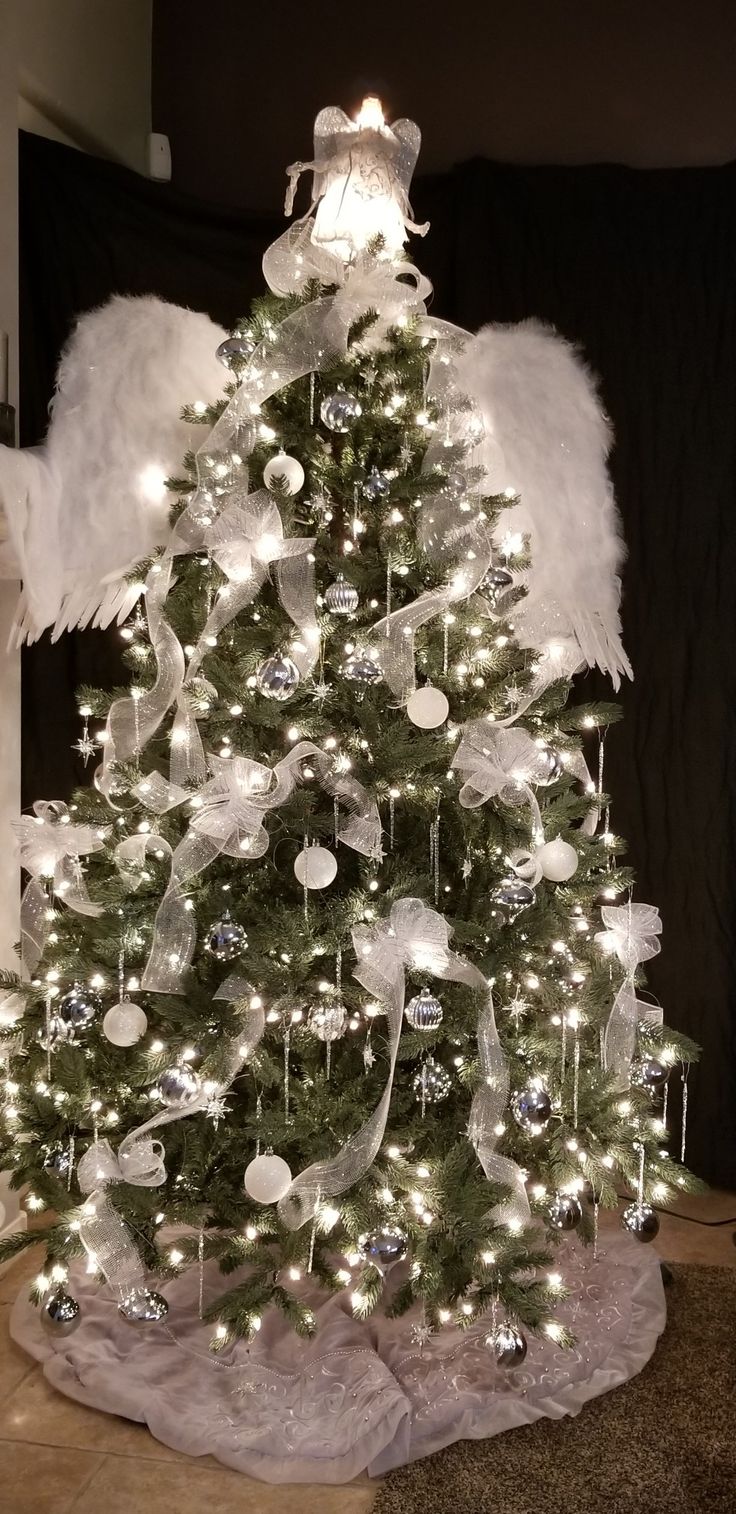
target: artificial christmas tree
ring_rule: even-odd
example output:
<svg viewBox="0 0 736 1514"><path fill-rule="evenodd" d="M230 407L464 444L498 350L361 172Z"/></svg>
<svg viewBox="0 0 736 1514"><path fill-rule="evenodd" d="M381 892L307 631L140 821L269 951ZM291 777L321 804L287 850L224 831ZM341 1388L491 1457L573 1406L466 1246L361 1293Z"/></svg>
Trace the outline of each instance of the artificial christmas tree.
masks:
<svg viewBox="0 0 736 1514"><path fill-rule="evenodd" d="M571 675L591 661L619 677L618 540L604 461L607 433L585 376L567 435L595 430L575 496L564 459L548 458L549 497L518 494L514 425L482 400L509 334L476 339L426 315L427 283L403 254L418 133L411 122L385 126L374 102L356 124L329 110L317 122L314 171L316 216L298 221L264 257L269 292L218 349L231 380L220 403L194 402L183 417L207 435L169 484L174 506L165 544L116 591L124 607L141 600L123 629L133 684L112 700L81 690L84 753L102 747L94 786L21 820L24 978L9 980L0 1165L12 1165L32 1209L49 1211L46 1266L33 1295L52 1342L40 1344L22 1304L18 1332L80 1396L145 1417L165 1439L271 1476L343 1476L544 1413L553 1383L567 1409L638 1369L662 1326L657 1269L625 1241L598 1260L598 1211L630 1191L624 1226L642 1242L657 1234L656 1204L692 1180L666 1148L668 1070L695 1055L636 994L638 966L660 948L657 910L634 903L603 793L603 734L616 708L569 704ZM333 1432L316 1446L307 1407L291 1440L285 1428L317 1362L338 1393ZM193 1359L237 1375L227 1406L204 1385L193 1424L175 1429L165 1386L194 1392ZM524 328L530 401L576 360L549 332ZM472 1415L457 1376L446 1394L448 1360L474 1382ZM597 1310L616 1320L613 1343L602 1341ZM264 1390L289 1379L281 1412ZM353 1396L370 1430L355 1431ZM423 1439L421 1397L433 1423Z"/></svg>

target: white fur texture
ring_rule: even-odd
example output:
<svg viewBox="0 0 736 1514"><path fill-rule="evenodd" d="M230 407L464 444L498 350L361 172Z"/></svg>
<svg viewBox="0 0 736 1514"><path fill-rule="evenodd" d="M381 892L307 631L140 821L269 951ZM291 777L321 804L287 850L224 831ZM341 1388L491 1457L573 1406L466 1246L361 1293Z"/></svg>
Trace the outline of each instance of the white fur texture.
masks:
<svg viewBox="0 0 736 1514"><path fill-rule="evenodd" d="M23 578L23 596L17 619L21 636L32 641L49 625L56 636L74 625L106 624L127 614L137 593L122 582L129 569L166 539L170 500L162 486L165 477L180 473L183 454L202 440L202 431L180 420L181 404L218 399L227 377L214 352L226 333L205 316L150 297L116 297L80 319L62 356L46 444L19 452L0 447L0 497Z"/></svg>
<svg viewBox="0 0 736 1514"><path fill-rule="evenodd" d="M507 533L528 532L531 540L531 566L525 577L528 597L514 611L514 626L523 645L538 647L551 638L574 638L585 662L609 673L618 688L621 673L632 673L620 640L620 568L625 554L606 461L612 436L591 374L573 347L552 329L532 320L515 326L486 326L470 341L458 363L459 383L479 404L487 431L482 458L493 492L512 486L521 496L519 504L503 512L496 535L498 545Z"/></svg>

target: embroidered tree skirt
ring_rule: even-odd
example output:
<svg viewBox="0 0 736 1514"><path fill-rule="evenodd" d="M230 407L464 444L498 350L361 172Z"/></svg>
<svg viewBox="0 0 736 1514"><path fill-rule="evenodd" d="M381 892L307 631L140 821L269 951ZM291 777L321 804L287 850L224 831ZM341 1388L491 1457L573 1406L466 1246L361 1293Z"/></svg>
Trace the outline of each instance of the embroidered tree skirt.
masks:
<svg viewBox="0 0 736 1514"><path fill-rule="evenodd" d="M363 1323L353 1319L348 1294L327 1298L306 1284L297 1285L314 1310L319 1330L310 1342L298 1338L275 1312L269 1312L250 1347L239 1341L216 1356L208 1349L213 1327L199 1321L199 1276L196 1268L164 1287L170 1310L165 1323L136 1329L122 1320L109 1294L78 1270L68 1285L81 1304L81 1322L65 1340L48 1336L24 1290L14 1307L10 1331L17 1343L42 1363L46 1377L61 1392L85 1404L147 1424L152 1435L170 1447L192 1455L212 1454L226 1465L269 1482L342 1483L365 1471L374 1476L429 1454L457 1440L488 1437L538 1419L577 1414L584 1403L635 1376L650 1358L665 1324L665 1303L657 1256L652 1249L623 1236L607 1242L598 1259L572 1239L561 1249L558 1266L571 1290L557 1314L578 1339L575 1348L563 1351L552 1340L530 1337L526 1362L510 1371L498 1367L484 1343L488 1320L461 1332L446 1328L421 1348L411 1337L417 1314L392 1321L378 1315ZM206 1265L203 1280L204 1304L223 1290L223 1281L214 1263Z"/></svg>

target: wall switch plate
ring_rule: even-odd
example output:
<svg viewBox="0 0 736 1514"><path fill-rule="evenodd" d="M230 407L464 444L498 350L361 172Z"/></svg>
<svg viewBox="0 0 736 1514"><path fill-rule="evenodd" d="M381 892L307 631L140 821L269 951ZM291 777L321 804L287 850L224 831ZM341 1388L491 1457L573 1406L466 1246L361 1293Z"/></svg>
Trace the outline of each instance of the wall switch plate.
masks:
<svg viewBox="0 0 736 1514"><path fill-rule="evenodd" d="M148 162L150 178L161 181L170 181L172 172L171 149L168 135L152 132L148 138Z"/></svg>

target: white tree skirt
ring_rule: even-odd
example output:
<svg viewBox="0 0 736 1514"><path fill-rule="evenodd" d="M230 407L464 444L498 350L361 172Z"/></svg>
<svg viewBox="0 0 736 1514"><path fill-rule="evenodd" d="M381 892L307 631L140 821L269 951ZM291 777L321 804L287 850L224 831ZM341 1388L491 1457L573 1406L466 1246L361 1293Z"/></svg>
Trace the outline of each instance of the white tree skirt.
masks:
<svg viewBox="0 0 736 1514"><path fill-rule="evenodd" d="M421 1351L411 1340L413 1314L394 1321L377 1316L362 1324L352 1317L348 1295L326 1298L300 1283L300 1295L311 1300L319 1327L312 1341L301 1340L270 1310L251 1347L237 1342L216 1357L208 1350L213 1328L198 1319L199 1280L196 1268L165 1286L170 1311L165 1324L136 1329L123 1321L109 1295L79 1271L71 1276L70 1289L81 1302L81 1323L68 1339L49 1338L24 1290L14 1306L10 1331L16 1342L42 1363L45 1375L57 1389L82 1403L144 1423L163 1444L192 1455L212 1454L224 1464L269 1482L343 1483L363 1471L375 1476L462 1439L487 1437L537 1419L577 1413L585 1402L636 1375L647 1362L665 1325L666 1311L658 1259L653 1250L625 1237L614 1238L597 1260L574 1240L564 1244L558 1265L572 1291L557 1313L578 1338L572 1351L530 1336L526 1362L515 1370L500 1370L485 1347L482 1323L463 1333L446 1328ZM211 1263L204 1272L204 1303L238 1278L223 1280Z"/></svg>

